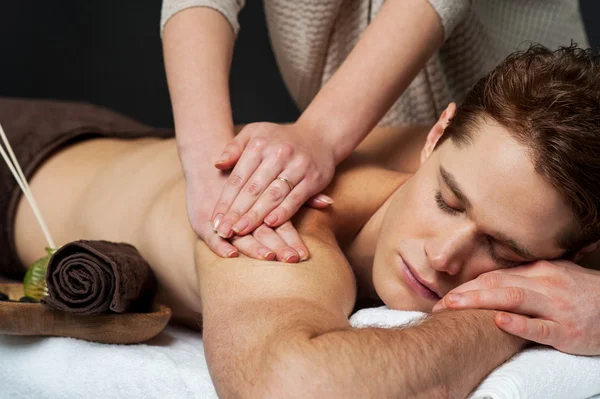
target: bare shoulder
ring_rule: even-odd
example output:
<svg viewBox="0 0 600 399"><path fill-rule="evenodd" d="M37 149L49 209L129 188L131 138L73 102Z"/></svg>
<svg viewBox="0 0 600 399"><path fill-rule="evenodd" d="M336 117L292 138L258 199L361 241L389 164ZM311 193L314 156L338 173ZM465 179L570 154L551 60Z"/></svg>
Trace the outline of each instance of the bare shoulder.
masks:
<svg viewBox="0 0 600 399"><path fill-rule="evenodd" d="M337 169L334 181L323 191L335 201L331 206L324 210L319 211L307 209L299 213L294 220L294 225L298 227L301 232L305 231L314 234L318 230L322 230L326 224L335 237L338 244L343 248L350 242L368 221L383 205L388 198L405 182L410 178L411 174L404 173L388 169L373 163L371 159L358 154L353 154Z"/></svg>

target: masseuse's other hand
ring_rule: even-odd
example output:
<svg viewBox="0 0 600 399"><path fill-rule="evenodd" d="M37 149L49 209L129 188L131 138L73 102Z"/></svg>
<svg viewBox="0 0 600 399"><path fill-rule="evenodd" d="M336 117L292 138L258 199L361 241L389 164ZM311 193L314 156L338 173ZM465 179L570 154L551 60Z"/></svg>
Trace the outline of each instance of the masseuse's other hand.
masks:
<svg viewBox="0 0 600 399"><path fill-rule="evenodd" d="M242 254L256 259L275 260L288 263L294 263L309 259L309 251L297 231L293 226L291 222L287 221L280 226L274 229L264 224L261 225L250 234L242 236L234 236L230 239L233 244Z"/></svg>
<svg viewBox="0 0 600 399"><path fill-rule="evenodd" d="M189 163L193 165L186 168L184 163L184 167L186 178L186 208L189 221L192 228L197 235L213 252L222 257L235 257L239 255L238 251L231 243L217 235L214 231L210 222L211 214L218 197L227 180L227 176L210 165L206 165L199 161Z"/></svg>
<svg viewBox="0 0 600 399"><path fill-rule="evenodd" d="M508 333L542 344L548 345L566 353L584 355L600 355L600 271L583 268L569 261L538 261L533 263L509 269L504 269L486 273L454 289L438 302L434 310L476 308L500 310L495 319L497 326Z"/></svg>
<svg viewBox="0 0 600 399"><path fill-rule="evenodd" d="M221 237L230 238L235 234L242 236L251 232L264 223L273 228L280 226L294 215L304 203L310 199L309 206L321 208L332 204L331 198L321 194L311 198L327 186L334 176L335 163L332 149L323 138L311 131L309 127L301 124L281 125L269 123L255 123L247 126L227 145L221 157L215 166L221 170L233 169L220 196L211 218L213 225Z"/></svg>

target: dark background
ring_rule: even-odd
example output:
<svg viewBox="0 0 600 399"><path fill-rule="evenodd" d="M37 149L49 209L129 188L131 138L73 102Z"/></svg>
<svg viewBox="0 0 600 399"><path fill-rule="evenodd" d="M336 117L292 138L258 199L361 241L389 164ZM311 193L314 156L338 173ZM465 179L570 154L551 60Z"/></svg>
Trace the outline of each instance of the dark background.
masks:
<svg viewBox="0 0 600 399"><path fill-rule="evenodd" d="M154 126L171 127L173 123L164 69L159 28L161 0L71 0L51 1L29 0L0 0L0 96L47 98L85 101L109 107ZM274 60L267 34L261 1L249 0L240 16L241 30L236 43L230 81L232 106L235 123L246 123L258 120L280 122L296 120L298 113L282 82ZM582 11L592 48L600 46L600 2L592 0L580 0Z"/></svg>

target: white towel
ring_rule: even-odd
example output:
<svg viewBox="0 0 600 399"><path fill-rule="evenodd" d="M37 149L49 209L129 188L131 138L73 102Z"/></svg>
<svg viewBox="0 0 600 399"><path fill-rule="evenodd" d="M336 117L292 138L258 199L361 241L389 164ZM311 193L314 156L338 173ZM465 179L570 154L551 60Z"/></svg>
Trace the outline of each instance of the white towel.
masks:
<svg viewBox="0 0 600 399"><path fill-rule="evenodd" d="M206 365L201 336L198 332L183 328L169 326L147 344L133 345L113 345L93 343L77 339L52 337L29 337L0 335L0 399L82 399L163 399L167 398L190 399L218 399Z"/></svg>
<svg viewBox="0 0 600 399"><path fill-rule="evenodd" d="M169 326L148 344L136 345L105 345L68 338L17 337L0 335L0 398L23 399L37 398L44 399L70 399L74 398L99 399L123 398L134 399L171 398L218 399L211 381L205 360L201 335L197 332L183 328ZM523 398L547 399L556 398L584 398L600 392L600 359L566 355L554 350L537 348L528 350L496 370L480 386L470 398L514 399ZM386 308L374 308L360 311L350 319L354 327L375 325L391 327L403 325L420 317L423 313L394 311Z"/></svg>
<svg viewBox="0 0 600 399"><path fill-rule="evenodd" d="M569 355L547 347L537 346L528 349L515 356L510 360L496 369L481 383L469 397L471 399L521 399L529 398L536 399L540 398L547 399L557 398L572 399L593 397L600 398L600 356L593 357ZM375 327L399 327L418 322L424 317L425 313L392 310L385 307L360 310L349 319L354 328Z"/></svg>

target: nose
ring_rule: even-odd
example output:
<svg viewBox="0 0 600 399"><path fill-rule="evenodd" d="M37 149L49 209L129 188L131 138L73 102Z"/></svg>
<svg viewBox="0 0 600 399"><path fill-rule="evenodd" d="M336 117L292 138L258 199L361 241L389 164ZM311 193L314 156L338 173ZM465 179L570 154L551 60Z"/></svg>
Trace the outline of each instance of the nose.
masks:
<svg viewBox="0 0 600 399"><path fill-rule="evenodd" d="M461 271L470 253L474 250L475 240L475 232L473 227L467 225L457 229L453 229L444 234L440 234L427 241L424 248L427 257L431 266L438 271L444 272L450 275L455 275Z"/></svg>

